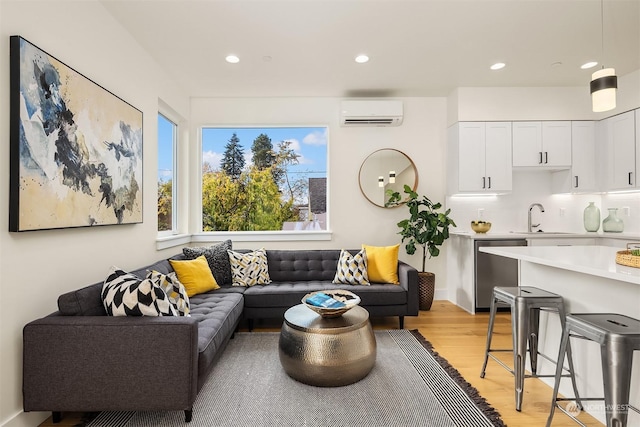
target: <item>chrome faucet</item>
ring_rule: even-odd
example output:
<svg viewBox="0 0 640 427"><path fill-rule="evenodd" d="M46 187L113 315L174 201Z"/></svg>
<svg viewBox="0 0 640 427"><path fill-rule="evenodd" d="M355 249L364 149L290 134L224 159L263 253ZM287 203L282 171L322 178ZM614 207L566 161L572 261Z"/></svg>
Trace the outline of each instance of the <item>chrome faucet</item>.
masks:
<svg viewBox="0 0 640 427"><path fill-rule="evenodd" d="M538 227L540 226L539 222L538 224L532 224L532 210L535 206L539 208L541 212L545 212L544 207L539 203L534 203L529 206L528 213L528 232L533 232L532 228Z"/></svg>

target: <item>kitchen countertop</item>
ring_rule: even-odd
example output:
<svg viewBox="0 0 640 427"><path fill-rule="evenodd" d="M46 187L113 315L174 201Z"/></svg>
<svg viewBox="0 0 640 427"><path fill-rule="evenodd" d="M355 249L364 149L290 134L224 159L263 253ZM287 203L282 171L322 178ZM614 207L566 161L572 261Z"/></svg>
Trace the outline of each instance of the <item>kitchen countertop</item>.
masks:
<svg viewBox="0 0 640 427"><path fill-rule="evenodd" d="M482 247L479 251L505 257L582 273L640 285L640 269L621 265L615 263L616 252L621 249L605 246L521 246L517 247Z"/></svg>
<svg viewBox="0 0 640 427"><path fill-rule="evenodd" d="M450 235L458 236L478 240L505 239L552 239L575 238L606 238L624 240L630 242L640 242L640 234L636 234L627 232L619 233L589 232L582 232L576 233L566 232L543 232L539 233L535 232L531 233L521 232L499 231L490 231L487 233L476 233L473 231L451 231Z"/></svg>

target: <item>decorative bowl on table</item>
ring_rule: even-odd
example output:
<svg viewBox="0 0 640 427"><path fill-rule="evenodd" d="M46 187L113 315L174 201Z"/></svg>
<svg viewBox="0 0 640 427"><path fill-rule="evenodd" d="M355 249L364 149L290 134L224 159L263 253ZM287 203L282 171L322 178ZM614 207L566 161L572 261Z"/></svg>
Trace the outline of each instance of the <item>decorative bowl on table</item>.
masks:
<svg viewBox="0 0 640 427"><path fill-rule="evenodd" d="M324 291L318 291L310 293L304 296L301 301L305 306L317 313L321 316L327 318L339 317L360 303L361 299L355 294L346 290L328 290ZM324 294L338 301L344 303L344 306L335 308L326 307L322 307L308 303L307 304L307 299L320 293Z"/></svg>
<svg viewBox="0 0 640 427"><path fill-rule="evenodd" d="M482 221L471 221L471 229L477 233L485 233L489 231L491 227L491 223L490 222Z"/></svg>

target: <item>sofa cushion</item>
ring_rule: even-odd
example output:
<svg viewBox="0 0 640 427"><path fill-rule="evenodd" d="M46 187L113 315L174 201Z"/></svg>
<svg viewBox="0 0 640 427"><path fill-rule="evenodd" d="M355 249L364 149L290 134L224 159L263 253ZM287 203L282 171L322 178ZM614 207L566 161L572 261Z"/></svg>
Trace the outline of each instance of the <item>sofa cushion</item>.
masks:
<svg viewBox="0 0 640 427"><path fill-rule="evenodd" d="M196 295L191 300L191 317L198 322L198 372L205 372L224 343L225 339L233 333L236 325L242 314L243 308L243 298L241 293L221 293L217 291Z"/></svg>
<svg viewBox="0 0 640 427"><path fill-rule="evenodd" d="M337 265L337 270L334 278L332 282L338 284L365 285L370 285L367 273L367 263L366 252L363 250L354 255L347 251L342 250Z"/></svg>
<svg viewBox="0 0 640 427"><path fill-rule="evenodd" d="M251 252L243 253L232 251L228 251L229 258L231 263L231 268L233 281L232 286L238 286L248 287L256 285L265 285L271 282L268 269L266 254L265 249L260 249Z"/></svg>
<svg viewBox="0 0 640 427"><path fill-rule="evenodd" d="M340 254L340 250L267 250L267 258L270 277L273 282L314 281L324 281L331 282L334 278L337 268L337 264ZM358 250L347 250L352 253L358 252Z"/></svg>
<svg viewBox="0 0 640 427"><path fill-rule="evenodd" d="M230 239L225 241L208 247L183 248L183 253L187 259L194 259L202 255L204 255L215 279L218 285L231 284L232 280L231 267L229 257L227 251L232 249L232 242Z"/></svg>
<svg viewBox="0 0 640 427"><path fill-rule="evenodd" d="M376 283L388 283L399 284L399 280L397 271L398 265L398 260L399 244L385 247L372 246L363 244L362 247L367 253L368 270L369 280Z"/></svg>
<svg viewBox="0 0 640 427"><path fill-rule="evenodd" d="M407 303L407 292L400 286L389 284L372 284L368 286L362 286L354 289L353 285L341 284L334 284L329 281L301 281L299 282L284 282L278 283L274 282L266 286L257 285L246 289L244 293L245 306L253 308L272 307L290 307L301 303L302 298L308 293L316 291L324 291L338 289L348 290L361 297L361 306L388 305L402 305Z"/></svg>
<svg viewBox="0 0 640 427"><path fill-rule="evenodd" d="M204 255L192 260L177 260L171 259L169 261L176 272L178 278L185 287L189 297L201 293L203 293L220 288L214 278Z"/></svg>
<svg viewBox="0 0 640 427"><path fill-rule="evenodd" d="M190 303L186 288L184 286L178 279L175 272L164 274L153 270L148 272L146 278L150 280L165 291L169 300L174 307L178 315L183 316L190 316Z"/></svg>
<svg viewBox="0 0 640 427"><path fill-rule="evenodd" d="M177 316L176 312L163 289L156 285L150 279L141 279L116 267L112 267L109 274L105 280L102 290L102 298L105 309L108 315L117 316Z"/></svg>

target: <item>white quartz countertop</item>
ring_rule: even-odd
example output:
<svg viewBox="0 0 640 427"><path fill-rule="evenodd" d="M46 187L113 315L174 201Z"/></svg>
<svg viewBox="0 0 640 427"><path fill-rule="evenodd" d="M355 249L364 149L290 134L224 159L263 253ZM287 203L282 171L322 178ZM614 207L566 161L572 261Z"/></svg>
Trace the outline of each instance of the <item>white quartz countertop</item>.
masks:
<svg viewBox="0 0 640 427"><path fill-rule="evenodd" d="M520 246L518 247L481 247L479 251L487 253L558 268L612 279L640 285L640 269L617 264L615 260L617 251L622 249L608 246Z"/></svg>
<svg viewBox="0 0 640 427"><path fill-rule="evenodd" d="M571 233L573 232L545 232L539 233L535 232L529 233L525 232L495 231L490 230L488 233L476 233L473 231L456 231L450 232L451 235L476 240L509 239L551 239L574 238L607 238L624 240L630 242L640 242L640 234L627 232L619 233L589 232Z"/></svg>

